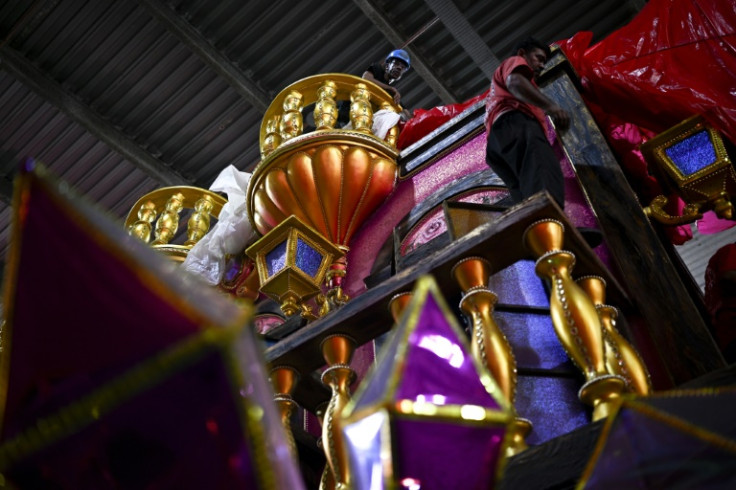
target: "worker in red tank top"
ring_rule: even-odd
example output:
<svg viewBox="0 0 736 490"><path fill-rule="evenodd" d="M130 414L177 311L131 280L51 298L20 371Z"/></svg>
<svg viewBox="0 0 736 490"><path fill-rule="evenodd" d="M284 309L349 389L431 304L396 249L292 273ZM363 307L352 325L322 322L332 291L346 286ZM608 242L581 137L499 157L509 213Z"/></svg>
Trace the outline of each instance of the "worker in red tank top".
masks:
<svg viewBox="0 0 736 490"><path fill-rule="evenodd" d="M486 105L486 120L487 138L486 161L507 186L514 202L518 202L542 190L547 190L560 206L564 208L564 182L559 162L546 137L546 114L550 117L559 131L568 127L570 120L568 113L540 91L534 80L541 72L550 54L549 47L532 38L527 38L516 46L515 55L503 61L495 71Z"/></svg>

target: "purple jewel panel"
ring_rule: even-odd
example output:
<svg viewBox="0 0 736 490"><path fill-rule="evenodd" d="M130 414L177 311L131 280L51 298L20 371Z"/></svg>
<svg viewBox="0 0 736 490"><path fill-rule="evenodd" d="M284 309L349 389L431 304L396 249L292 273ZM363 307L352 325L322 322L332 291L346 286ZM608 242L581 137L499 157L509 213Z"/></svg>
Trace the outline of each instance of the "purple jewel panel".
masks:
<svg viewBox="0 0 736 490"><path fill-rule="evenodd" d="M297 239L296 256L296 266L301 270L313 278L317 275L320 266L322 262L323 256L308 244L301 239Z"/></svg>
<svg viewBox="0 0 736 490"><path fill-rule="evenodd" d="M513 312L496 310L493 315L497 323L506 336L516 359L518 368L552 369L578 372L572 364L558 339L553 327L551 318L548 313L529 313Z"/></svg>
<svg viewBox="0 0 736 490"><path fill-rule="evenodd" d="M539 444L556 437L567 433L590 422L586 407L577 397L577 393L582 384L582 380L574 378L532 376L518 375L517 392L515 406L520 417L531 420L533 428L527 439L527 444Z"/></svg>
<svg viewBox="0 0 736 490"><path fill-rule="evenodd" d="M686 177L702 169L716 161L716 154L707 130L702 130L671 146L665 149L665 153Z"/></svg>
<svg viewBox="0 0 736 490"><path fill-rule="evenodd" d="M286 256L287 242L285 241L280 243L266 254L266 262L269 279L284 268L286 264Z"/></svg>
<svg viewBox="0 0 736 490"><path fill-rule="evenodd" d="M515 263L491 276L489 282L489 288L498 295L500 303L517 305L547 307L549 306L549 295L545 292L542 281L534 272L535 265L534 261L528 260L524 260Z"/></svg>
<svg viewBox="0 0 736 490"><path fill-rule="evenodd" d="M393 441L396 480L399 488L419 488L423 490L474 489L489 489L495 486L495 473L506 427L489 427L467 426L454 423L428 421L408 420L397 418L394 425ZM419 486L412 487L409 482Z"/></svg>
<svg viewBox="0 0 736 490"><path fill-rule="evenodd" d="M407 354L404 359L405 367L396 395L397 399L420 400L439 405L446 404L472 404L495 409L499 406L482 384L470 354L448 322L433 295L429 294L420 312L417 325L409 337Z"/></svg>
<svg viewBox="0 0 736 490"><path fill-rule="evenodd" d="M585 488L613 488L724 489L736 488L736 453L731 449L722 447L676 427L631 409L624 409L619 414Z"/></svg>

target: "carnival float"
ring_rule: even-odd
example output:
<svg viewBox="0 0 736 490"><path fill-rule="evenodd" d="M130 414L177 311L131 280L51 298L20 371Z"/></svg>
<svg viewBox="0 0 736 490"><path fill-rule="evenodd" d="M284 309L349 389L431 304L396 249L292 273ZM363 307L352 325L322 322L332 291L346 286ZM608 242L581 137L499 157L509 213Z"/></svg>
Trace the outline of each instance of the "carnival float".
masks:
<svg viewBox="0 0 736 490"><path fill-rule="evenodd" d="M735 483L736 439L729 408L736 402L736 389L701 380L726 365L656 226L689 223L711 210L731 220L736 176L721 135L733 128L711 114L695 115L650 139L642 149L664 192L642 205L580 92L585 58L571 41L555 51L539 81L540 88L574 116L555 144L567 182L564 212L544 193L508 207L503 183L485 166L484 100L468 102L456 115L405 148L399 148L398 105L375 83L342 73L319 74L295 82L276 95L264 115L260 132L261 161L250 175L227 168L212 188L168 187L141 196L122 226L108 221L31 160L25 162L16 188L14 240L6 278L0 367L2 399L1 485L13 488L264 488L288 489L617 488L729 488ZM304 132L302 109L312 105L316 130ZM687 205L676 216L666 204L675 194ZM350 105L350 124L338 123L338 104ZM71 319L75 327L60 328L58 319ZM591 241L590 227L602 238Z"/></svg>

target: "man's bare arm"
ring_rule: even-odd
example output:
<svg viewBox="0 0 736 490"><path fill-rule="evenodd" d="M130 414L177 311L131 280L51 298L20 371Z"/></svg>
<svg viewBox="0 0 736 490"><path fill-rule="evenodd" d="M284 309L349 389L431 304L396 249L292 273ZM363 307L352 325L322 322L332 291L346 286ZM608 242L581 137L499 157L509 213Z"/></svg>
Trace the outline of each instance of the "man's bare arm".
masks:
<svg viewBox="0 0 736 490"><path fill-rule="evenodd" d="M520 73L513 72L506 77L506 85L508 89L515 97L524 102L541 108L544 112L552 118L556 128L563 130L569 126L570 118L568 113L553 101L544 95L538 88L534 86L530 80Z"/></svg>

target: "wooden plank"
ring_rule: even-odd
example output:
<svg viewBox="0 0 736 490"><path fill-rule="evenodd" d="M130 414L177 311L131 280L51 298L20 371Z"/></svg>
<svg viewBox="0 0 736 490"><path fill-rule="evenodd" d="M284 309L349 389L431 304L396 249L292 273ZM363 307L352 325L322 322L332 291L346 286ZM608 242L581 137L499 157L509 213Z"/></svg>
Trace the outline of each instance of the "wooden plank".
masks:
<svg viewBox="0 0 736 490"><path fill-rule="evenodd" d="M558 51L553 57L547 78L539 81L541 90L573 115L570 129L561 133L560 137L604 233L605 239L614 260L626 282L626 287L633 302L649 326L649 334L673 382L679 384L724 366L725 362L693 300L684 286L656 233L641 207L622 170L578 92L564 65L569 64Z"/></svg>

